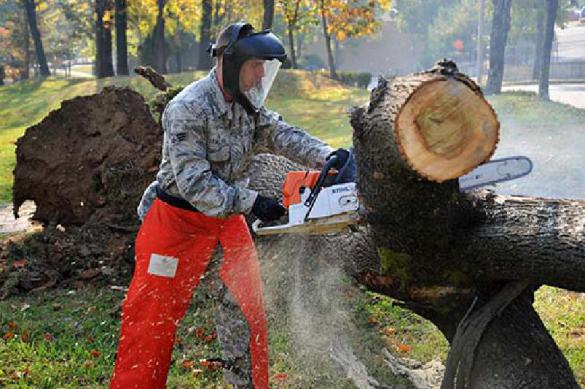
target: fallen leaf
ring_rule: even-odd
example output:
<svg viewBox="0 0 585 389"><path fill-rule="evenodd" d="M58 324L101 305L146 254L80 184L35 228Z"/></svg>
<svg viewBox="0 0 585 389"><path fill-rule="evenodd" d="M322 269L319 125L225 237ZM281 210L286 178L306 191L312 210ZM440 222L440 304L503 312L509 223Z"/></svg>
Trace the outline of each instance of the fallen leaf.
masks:
<svg viewBox="0 0 585 389"><path fill-rule="evenodd" d="M280 380L286 380L288 378L288 374L286 373L277 373L273 375L273 379Z"/></svg>
<svg viewBox="0 0 585 389"><path fill-rule="evenodd" d="M31 306L28 304L24 303L20 309L21 312L26 310L30 308Z"/></svg>
<svg viewBox="0 0 585 389"><path fill-rule="evenodd" d="M20 337L21 341L26 342L28 342L30 339L30 332L28 330L25 330L21 333Z"/></svg>
<svg viewBox="0 0 585 389"><path fill-rule="evenodd" d="M197 327L195 330L195 336L200 339L203 339L205 336L205 331L203 327Z"/></svg>
<svg viewBox="0 0 585 389"><path fill-rule="evenodd" d="M201 359L199 362L201 366L209 370L214 371L222 368L223 366L222 362L218 361L213 361L205 359Z"/></svg>
<svg viewBox="0 0 585 389"><path fill-rule="evenodd" d="M46 341L52 341L54 340L54 336L49 332L46 332L43 337L44 337L45 342Z"/></svg>
<svg viewBox="0 0 585 389"><path fill-rule="evenodd" d="M398 350L401 352L406 353L410 352L412 349L412 347L408 345L404 344L399 344L398 346Z"/></svg>
<svg viewBox="0 0 585 389"><path fill-rule="evenodd" d="M392 327L387 327L385 330L385 334L389 336L394 335L396 333L396 329Z"/></svg>
<svg viewBox="0 0 585 389"><path fill-rule="evenodd" d="M85 368L93 368L95 366L95 362L92 360L86 360L83 365L84 365Z"/></svg>
<svg viewBox="0 0 585 389"><path fill-rule="evenodd" d="M94 358L98 358L101 354L101 352L95 349L90 352L90 353Z"/></svg>
<svg viewBox="0 0 585 389"><path fill-rule="evenodd" d="M194 366L195 365L193 361L186 359L187 360L183 360L182 365L183 368L186 369L192 369Z"/></svg>
<svg viewBox="0 0 585 389"><path fill-rule="evenodd" d="M3 339L7 341L14 338L15 334L13 333L15 332L9 331L4 334Z"/></svg>
<svg viewBox="0 0 585 389"><path fill-rule="evenodd" d="M14 261L12 265L14 267L12 268L19 269L23 268L28 264L28 260L23 258L24 259L21 259Z"/></svg>
<svg viewBox="0 0 585 389"><path fill-rule="evenodd" d="M91 343L95 342L95 338L91 335L89 335L87 336L87 340L90 344Z"/></svg>
<svg viewBox="0 0 585 389"><path fill-rule="evenodd" d="M17 323L13 321L10 321L6 324L8 324L8 327L12 330L14 330L18 328L18 324Z"/></svg>
<svg viewBox="0 0 585 389"><path fill-rule="evenodd" d="M210 342L214 341L217 337L216 333L212 333L212 334L205 336L204 339L205 342Z"/></svg>

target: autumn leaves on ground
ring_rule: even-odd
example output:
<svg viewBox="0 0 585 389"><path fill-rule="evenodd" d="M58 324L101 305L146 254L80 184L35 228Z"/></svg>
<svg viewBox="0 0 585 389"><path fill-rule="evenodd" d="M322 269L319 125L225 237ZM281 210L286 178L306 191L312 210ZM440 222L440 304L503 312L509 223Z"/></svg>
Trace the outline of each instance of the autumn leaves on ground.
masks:
<svg viewBox="0 0 585 389"><path fill-rule="evenodd" d="M0 303L0 386L29 387L106 387L113 365L118 337L120 306L128 281L127 277L115 285L95 287L78 281L63 288L50 288L27 295L12 296ZM336 301L354 330L347 341L353 352L368 368L368 373L383 383L390 381L381 350L386 348L395 354L423 361L446 358L447 343L431 324L400 308L390 299L364 291L342 277L337 282ZM0 89L0 175L0 203L9 203L11 195L11 173L14 166L14 142L27 127L37 122L65 98L96 92L107 84L129 85L149 97L155 92L142 79L125 77L99 81L51 79L21 83ZM268 105L279 112L290 122L305 127L335 146L348 146L351 141L350 127L345 112L349 107L367 101L368 92L334 83L320 75L297 72L282 72ZM289 323L281 303L288 300L274 291L286 292L288 288L273 283L284 279L272 276L278 271L274 262L264 261L266 290L272 292L267 297L271 359L271 382L274 387L355 387L344 371L329 356L329 350L314 350L310 356L305 348L298 346L298 331L305 323ZM179 330L169 380L169 387L222 387L221 373L209 359L221 356L213 326L214 301L207 300L205 290L199 290ZM563 350L582 385L585 378L585 298L582 294L570 293L551 288L542 288L537 294L536 306L555 339ZM539 126L545 128L547 116L555 120L583 120L585 113L562 109L552 117L553 103L541 104L526 94L501 96L492 100L504 126L516 131L535 126L534 117L540 118ZM16 242L26 237L23 233L1 236L3 251L0 257L0 276L35 264L35 248L8 244L9 239ZM199 74L179 74L168 79L175 85L186 84ZM514 112L505 111L512 101L515 105ZM315 277L309 267L303 277ZM517 118L513 126L505 126L512 117Z"/></svg>

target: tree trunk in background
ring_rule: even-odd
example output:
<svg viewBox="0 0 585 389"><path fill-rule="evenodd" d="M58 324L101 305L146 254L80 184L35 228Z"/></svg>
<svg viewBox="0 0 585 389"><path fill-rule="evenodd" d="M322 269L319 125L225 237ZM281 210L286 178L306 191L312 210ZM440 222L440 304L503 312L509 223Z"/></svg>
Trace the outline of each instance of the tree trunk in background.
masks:
<svg viewBox="0 0 585 389"><path fill-rule="evenodd" d="M213 33L216 35L210 38L214 39L225 26L222 25L225 14L225 12L224 11L224 15L220 15L219 11L222 6L221 4L221 0L216 0L214 5L213 6L213 16L212 25Z"/></svg>
<svg viewBox="0 0 585 389"><path fill-rule="evenodd" d="M50 74L47 62L39 29L38 30L36 9L34 0L24 0L24 3L31 35L33 39L35 47L36 55L40 70L40 75L44 77L49 76Z"/></svg>
<svg viewBox="0 0 585 389"><path fill-rule="evenodd" d="M484 26L485 3L485 0L480 0L480 10L478 24L477 52L476 73L478 86L482 84L482 76L484 64L483 65L484 57L483 32Z"/></svg>
<svg viewBox="0 0 585 389"><path fill-rule="evenodd" d="M545 33L546 11L546 0L540 0L538 5L537 12L537 27L535 45L535 56L533 65L532 80L538 80L539 78L540 71L542 64L541 65L544 37Z"/></svg>
<svg viewBox="0 0 585 389"><path fill-rule="evenodd" d="M505 51L508 32L510 28L510 16L511 0L493 0L494 11L491 34L490 38L489 69L487 84L484 92L487 94L497 94L501 93L504 69Z"/></svg>
<svg viewBox="0 0 585 389"><path fill-rule="evenodd" d="M557 16L558 0L547 0L547 7L545 31L542 48L542 52L541 65L539 77L539 98L543 100L549 100L549 88L550 66L553 38L554 40L554 28Z"/></svg>
<svg viewBox="0 0 585 389"><path fill-rule="evenodd" d="M104 78L103 71L104 40L104 32L103 34L104 27L103 23L104 9L104 0L95 0L95 11L96 15L95 28L95 48L96 52L95 57L95 74L96 78Z"/></svg>
<svg viewBox="0 0 585 389"><path fill-rule="evenodd" d="M117 60L116 67L116 71L117 75L129 75L127 52L128 52L127 43L127 0L115 0L115 20L116 42L116 56Z"/></svg>
<svg viewBox="0 0 585 389"><path fill-rule="evenodd" d="M114 76L112 61L112 49L111 26L109 22L107 23L104 22L104 15L106 11L111 9L111 4L109 0L95 0L96 24L95 26L96 42L95 74L97 78L102 78Z"/></svg>
<svg viewBox="0 0 585 389"><path fill-rule="evenodd" d="M103 47L104 51L102 58L103 62L103 72L104 77L112 77L115 75L113 65L113 52L112 37L113 21L111 19L105 22L104 21L103 35L104 43ZM113 5L110 0L106 0L106 11L112 11Z"/></svg>
<svg viewBox="0 0 585 389"><path fill-rule="evenodd" d="M297 58L299 58L300 59L302 55L302 51L303 35L302 31L298 31L297 36L297 43L296 47L297 51L296 52Z"/></svg>
<svg viewBox="0 0 585 389"><path fill-rule="evenodd" d="M29 27L28 27L26 11L25 10L24 17L23 29L24 39L24 43L23 47L24 55L24 63L23 70L20 77L21 80L29 79L30 75L30 38Z"/></svg>
<svg viewBox="0 0 585 389"><path fill-rule="evenodd" d="M157 0L158 8L157 20L153 36L154 42L154 51L153 66L157 72L162 73L167 73L166 62L165 28L164 11L166 0Z"/></svg>
<svg viewBox="0 0 585 389"><path fill-rule="evenodd" d="M262 29L271 29L272 27L274 16L274 0L263 0L264 8L263 21L262 25Z"/></svg>
<svg viewBox="0 0 585 389"><path fill-rule="evenodd" d="M4 86L5 85L4 81L5 75L4 65L2 64L0 64L0 86Z"/></svg>
<svg viewBox="0 0 585 389"><path fill-rule="evenodd" d="M291 22L288 25L288 33L290 52L291 67L294 69L298 69L296 58L295 48L294 41L294 26Z"/></svg>
<svg viewBox="0 0 585 389"><path fill-rule="evenodd" d="M331 45L331 37L328 31L327 18L325 12L324 0L320 0L320 9L322 22L323 32L325 40L326 49L328 57L328 61L330 73L330 77L337 80L337 76L333 56Z"/></svg>
<svg viewBox="0 0 585 389"><path fill-rule="evenodd" d="M211 58L207 51L208 48L211 41L210 33L211 35L212 4L212 0L202 0L202 19L200 31L200 36L199 57L197 69L202 70L207 70L211 68L212 63Z"/></svg>

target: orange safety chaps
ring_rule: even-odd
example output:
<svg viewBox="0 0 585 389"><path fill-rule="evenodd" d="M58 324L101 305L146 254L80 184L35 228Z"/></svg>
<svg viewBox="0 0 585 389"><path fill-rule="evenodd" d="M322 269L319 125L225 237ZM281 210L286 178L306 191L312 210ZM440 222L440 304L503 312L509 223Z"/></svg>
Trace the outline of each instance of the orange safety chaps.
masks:
<svg viewBox="0 0 585 389"><path fill-rule="evenodd" d="M224 219L209 217L201 213L178 208L156 199L145 218L136 238L135 271L122 310L122 319L117 358L110 388L128 389L132 388L149 389L165 388L177 326L187 311L193 295L218 243L222 245L224 257L219 274L224 283L237 302L248 323L250 334L249 344L252 364L252 381L255 389L268 389L268 351L266 325L259 265L253 241L243 216L237 215Z"/></svg>

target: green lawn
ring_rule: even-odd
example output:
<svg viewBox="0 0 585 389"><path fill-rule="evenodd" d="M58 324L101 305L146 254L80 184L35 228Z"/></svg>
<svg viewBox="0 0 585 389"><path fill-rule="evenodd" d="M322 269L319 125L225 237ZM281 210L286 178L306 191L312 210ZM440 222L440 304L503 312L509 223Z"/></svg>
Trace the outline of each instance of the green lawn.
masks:
<svg viewBox="0 0 585 389"><path fill-rule="evenodd" d="M105 387L111 373L118 333L119 318L112 308L121 301L124 292L101 289L55 290L34 295L14 297L0 303L0 385L18 388L89 387ZM148 97L157 93L147 82L137 77L124 77L97 81L90 79L76 80L51 78L44 81L30 81L0 88L0 204L10 202L14 159L14 143L27 127L40 121L48 112L59 107L61 101L79 95L95 93L106 85L129 85ZM348 146L351 142L351 132L346 112L349 107L368 101L367 91L337 85L313 74L289 71L280 74L267 106L281 113L288 122L301 126L335 146ZM362 354L368 354L367 346L382 344L393 350L423 361L447 356L447 344L435 328L419 317L394 305L391 299L361 291L347 285L353 321L365 329ZM568 359L582 385L585 386L585 299L582 295L547 287L538 291L535 305L546 325ZM193 335L193 328L202 327L209 334L212 330L212 308L205 308L193 313L202 297L198 295L179 332L182 341L176 348L168 387L215 387L222 384L218 372L198 371L200 366L183 367L183 361L195 361L204 356L218 353L217 342L205 342ZM560 122L582 127L585 111L554 103L540 103L532 94L518 93L489 97L503 122L525 127L554 128ZM312 375L318 367L299 360L287 334L287 324L281 316L269 314L272 381L277 388L314 387ZM174 85L186 84L205 73L186 73L168 77ZM322 378L333 387L347 387L347 380L336 377ZM372 366L381 370L381 361L372 360Z"/></svg>

